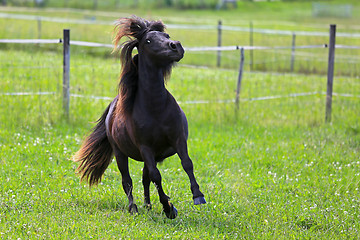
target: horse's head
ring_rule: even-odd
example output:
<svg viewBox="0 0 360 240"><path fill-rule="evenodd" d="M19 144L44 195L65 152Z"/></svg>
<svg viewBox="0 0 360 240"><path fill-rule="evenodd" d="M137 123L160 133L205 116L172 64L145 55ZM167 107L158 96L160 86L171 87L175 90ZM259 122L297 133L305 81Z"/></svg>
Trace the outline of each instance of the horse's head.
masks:
<svg viewBox="0 0 360 240"><path fill-rule="evenodd" d="M163 62L172 62L176 61L177 62L182 59L184 54L184 50L180 42L176 41L170 40L170 36L166 33L157 31L148 31L139 42L139 52L143 52L147 54L152 60Z"/></svg>
<svg viewBox="0 0 360 240"><path fill-rule="evenodd" d="M132 18L121 18L116 26L116 35L114 39L115 49L119 45L119 41L124 36L130 37L130 40L124 43L122 54L123 57L130 55L133 48L137 46L139 54L146 54L150 58L152 62L158 65L167 65L182 59L184 54L184 50L180 42L171 40L168 34L164 32L166 26L160 21L148 21L138 17L133 16Z"/></svg>

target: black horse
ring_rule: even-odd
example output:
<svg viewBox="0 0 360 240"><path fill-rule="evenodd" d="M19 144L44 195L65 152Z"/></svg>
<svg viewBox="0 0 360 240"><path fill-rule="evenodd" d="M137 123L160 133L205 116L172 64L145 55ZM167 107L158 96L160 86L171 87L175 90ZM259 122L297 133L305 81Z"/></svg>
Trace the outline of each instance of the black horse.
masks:
<svg viewBox="0 0 360 240"><path fill-rule="evenodd" d="M120 40L125 36L129 39L123 43L120 57L122 61L122 69L119 86L119 94L109 105L97 123L92 132L84 142L81 148L74 156L74 161L80 163L77 170L81 175L81 179L86 179L90 186L99 183L104 172L115 154L118 167L122 176L122 184L129 201L129 213L138 213L137 205L133 202L132 188L133 190L132 180L129 174L128 157L144 163L142 181L144 189L144 199L146 207L151 208L149 188L152 181L155 185L166 216L171 219L177 217L177 210L169 201L169 197L164 193L161 182L161 176L156 164L177 153L181 160L182 165L190 180L194 203L196 205L206 203L203 193L200 191L193 172L193 164L188 154L187 146L188 128L186 116L173 97L167 90L164 82L170 74L173 64L183 58L184 50L180 42L171 40L168 34L164 32L166 26L160 21L149 21L133 16L132 18L121 18L115 28L114 49L118 48ZM132 51L136 47L139 53L132 57Z"/></svg>

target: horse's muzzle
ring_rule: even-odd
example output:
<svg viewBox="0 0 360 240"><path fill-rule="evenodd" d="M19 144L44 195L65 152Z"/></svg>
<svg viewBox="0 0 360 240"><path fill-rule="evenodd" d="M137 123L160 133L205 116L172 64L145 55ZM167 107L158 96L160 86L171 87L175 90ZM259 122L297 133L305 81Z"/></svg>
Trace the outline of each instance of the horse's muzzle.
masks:
<svg viewBox="0 0 360 240"><path fill-rule="evenodd" d="M177 55L175 61L178 61L182 59L184 55L184 50L180 42L178 41L170 41L169 44L170 49Z"/></svg>

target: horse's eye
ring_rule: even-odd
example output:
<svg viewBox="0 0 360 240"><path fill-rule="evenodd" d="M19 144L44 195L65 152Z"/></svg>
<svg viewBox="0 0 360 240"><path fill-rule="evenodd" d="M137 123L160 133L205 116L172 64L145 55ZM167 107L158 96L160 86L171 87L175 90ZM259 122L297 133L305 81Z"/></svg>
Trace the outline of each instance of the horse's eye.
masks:
<svg viewBox="0 0 360 240"><path fill-rule="evenodd" d="M150 44L151 42L148 38L146 41L147 44Z"/></svg>
<svg viewBox="0 0 360 240"><path fill-rule="evenodd" d="M166 36L166 38L170 39L170 37L167 33Z"/></svg>

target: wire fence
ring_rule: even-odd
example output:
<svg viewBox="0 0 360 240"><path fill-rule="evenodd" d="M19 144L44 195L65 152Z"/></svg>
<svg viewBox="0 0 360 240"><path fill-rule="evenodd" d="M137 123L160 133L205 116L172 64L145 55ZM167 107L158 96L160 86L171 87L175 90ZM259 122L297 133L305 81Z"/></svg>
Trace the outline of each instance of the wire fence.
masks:
<svg viewBox="0 0 360 240"><path fill-rule="evenodd" d="M324 31L279 30L257 28L250 22L249 27L244 27L224 25L220 23L216 25L167 24L170 35L181 42L190 49L182 62L186 64L211 67L215 66L234 69L238 69L239 57L231 50L239 46L247 46L245 68L252 71L294 72L303 73L314 73L325 74L327 52L320 49L313 49L306 46L324 46L328 40L328 32ZM44 38L45 33L51 27L55 32L48 37L56 36L62 29L69 25L76 32L82 35L84 30L91 31L100 31L96 28L101 25L110 26L109 31L114 25L114 21L97 20L96 18L77 19L8 13L0 13L0 19L17 20L28 20L32 38ZM340 75L359 76L360 70L357 63L360 59L360 34L355 32L337 32L337 46L353 46L353 48L343 48L337 54L337 60L341 66L336 74ZM99 34L94 36L94 39L83 39L87 42L109 42L108 35ZM4 31L13 32L12 29L20 27L7 20ZM221 46L227 46L221 50L213 51L215 45L219 46L219 41ZM108 50L98 50L100 55L109 54ZM208 50L201 48L195 51L198 45L207 46ZM261 46L264 51L257 51L256 46ZM17 33L15 39L24 34ZM58 28L52 24L57 22ZM278 47L274 48L274 42ZM187 37L190 33L191 38ZM8 45L5 47L13 47Z"/></svg>
<svg viewBox="0 0 360 240"><path fill-rule="evenodd" d="M205 90L210 85L216 85L216 91L208 89L211 94L206 94L200 91L192 96L182 96L180 92L178 99L181 105L207 105L235 103L235 86L240 60L240 48L245 49L245 76L241 92L240 105L242 113L247 113L247 117L259 116L259 112L253 112L251 104L261 105L265 108L269 106L269 100L275 108L273 119L281 119L288 117L281 113L286 109L299 122L304 113L298 110L308 108L313 116L315 122L322 121L324 114L324 107L326 87L325 78L321 76L311 76L298 75L294 73L326 73L327 59L327 40L323 39L312 44L293 46L289 45L269 46L245 46L237 45L200 47L192 46L184 47L188 55L199 55L184 60L184 67L180 66L182 71L186 68L196 68L197 76L201 80L194 79L198 86L203 86ZM2 107L18 106L16 110L12 107L14 113L20 111L19 117L30 110L36 108L43 121L55 121L57 114L49 114L52 107L46 103L48 98L55 102L56 108L61 109L62 74L61 39L1 39L0 44L30 44L34 46L41 45L38 51L17 62L16 51L13 56L0 58L0 68L9 71L2 71L2 79L7 79L0 92L2 99ZM106 65L91 57L84 51L84 47L110 50L113 45L94 42L71 40L70 44L83 49L74 53L71 64L71 81L70 94L73 108L89 102L105 105L116 95L116 88L120 65L115 58L106 59ZM336 47L336 68L335 73L338 77L335 83L334 94L336 98L336 107L341 106L339 112L353 111L358 112L359 96L359 71L358 56L359 46L346 44L340 40ZM210 73L206 67L214 67L220 50L223 68L219 68L216 74ZM278 75L274 72L291 72L291 58L293 54L296 58L293 74ZM18 104L16 98L26 97L31 104ZM55 51L43 51L42 45L54 45ZM186 81L182 76L177 75L175 70L173 77L182 84ZM271 75L262 74L257 71L272 71ZM203 80L202 73L209 78ZM11 53L0 49L5 54ZM208 64L210 58L214 63ZM224 32L223 38L228 39ZM189 73L189 78L195 77ZM171 89L176 92L176 88ZM251 60L251 51L253 55Z"/></svg>

